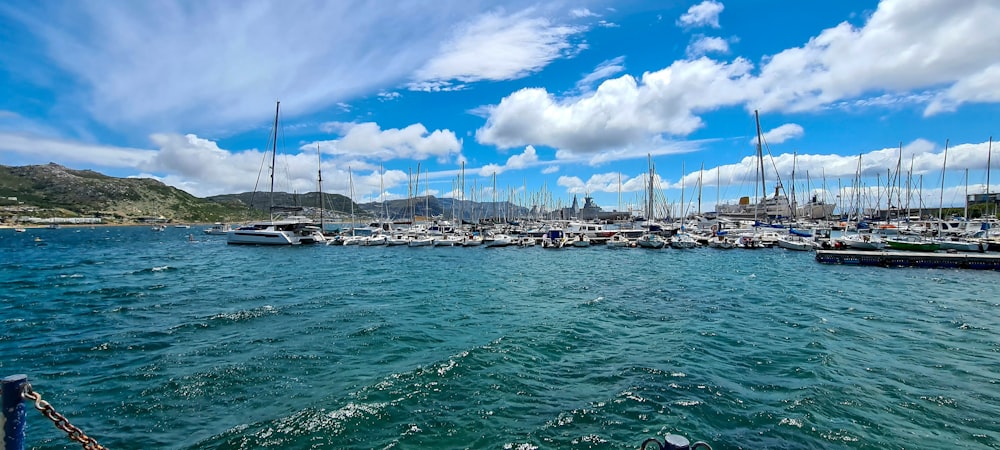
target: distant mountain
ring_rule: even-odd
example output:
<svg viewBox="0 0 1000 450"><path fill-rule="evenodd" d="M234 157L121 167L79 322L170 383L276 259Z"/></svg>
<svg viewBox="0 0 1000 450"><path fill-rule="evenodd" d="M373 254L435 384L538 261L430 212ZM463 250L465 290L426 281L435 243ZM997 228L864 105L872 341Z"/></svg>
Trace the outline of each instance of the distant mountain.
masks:
<svg viewBox="0 0 1000 450"><path fill-rule="evenodd" d="M90 170L73 170L54 163L43 165L19 166L0 166L0 215L7 219L17 216L46 217L102 217L111 221L134 221L144 217L161 217L175 221L192 222L207 222L222 221L246 215L246 208L238 204L225 204L195 197L186 192L166 185L159 181L145 178L119 178L107 176Z"/></svg>
<svg viewBox="0 0 1000 450"><path fill-rule="evenodd" d="M273 205L277 207L300 207L312 210L322 207L327 212L342 214L350 214L352 207L352 202L348 197L338 194L325 193L321 196L316 192L300 194L294 194L282 192L274 192ZM268 211L272 204L270 194L266 192L245 192L237 194L226 194L207 197L206 199L215 202L227 204L238 204L251 207L261 211ZM354 203L354 210L356 214L361 214L365 210L359 205Z"/></svg>
<svg viewBox="0 0 1000 450"><path fill-rule="evenodd" d="M458 200L451 198L438 198L431 196L409 199L392 200L384 202L374 202L359 205L375 217L383 217L387 215L391 219L404 219L412 216L425 217L443 217L449 219L461 217L465 220L489 219L499 217L521 217L527 214L528 210L508 202L499 202L495 204L491 202L477 202Z"/></svg>
<svg viewBox="0 0 1000 450"><path fill-rule="evenodd" d="M147 178L116 178L88 170L73 170L54 163L42 165L20 166L0 166L0 218L7 222L16 217L101 217L110 222L134 222L147 218L161 218L178 222L230 222L265 217L271 202L270 194L248 192L199 198L184 191ZM346 216L353 210L357 217L388 217L392 219L407 219L413 216L454 218L460 216L468 220L523 216L527 211L508 202L482 203L430 196L364 204L353 203L347 196L314 192L299 194L275 192L273 202L275 206L303 207L306 216L317 216L321 203L327 215Z"/></svg>

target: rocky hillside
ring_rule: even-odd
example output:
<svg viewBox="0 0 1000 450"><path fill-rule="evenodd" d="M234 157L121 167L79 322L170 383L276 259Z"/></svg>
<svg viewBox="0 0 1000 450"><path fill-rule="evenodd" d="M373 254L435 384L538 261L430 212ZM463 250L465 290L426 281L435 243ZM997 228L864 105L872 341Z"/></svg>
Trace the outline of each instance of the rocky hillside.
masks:
<svg viewBox="0 0 1000 450"><path fill-rule="evenodd" d="M0 165L0 205L5 218L18 216L53 217L101 217L110 222L124 222L135 221L145 217L162 217L173 221L190 222L206 222L223 221L246 216L246 208L238 204L225 204L195 197L185 192L152 179L110 177L90 170L73 170L54 163L43 165L13 167Z"/></svg>
<svg viewBox="0 0 1000 450"><path fill-rule="evenodd" d="M54 163L44 165L22 166L0 166L0 221L10 222L19 217L99 217L110 223L132 223L150 218L181 222L230 222L266 217L271 201L269 194L248 192L200 198L152 179L112 177L89 170L73 170ZM439 216L451 218L453 212L457 215L461 212L465 219L523 214L524 210L508 203L457 202L448 198L423 197L360 205L343 195L311 193L302 194L274 193L274 206L303 207L304 215L317 217L321 205L327 218L347 218L352 210L357 217L386 217L401 219L416 216Z"/></svg>

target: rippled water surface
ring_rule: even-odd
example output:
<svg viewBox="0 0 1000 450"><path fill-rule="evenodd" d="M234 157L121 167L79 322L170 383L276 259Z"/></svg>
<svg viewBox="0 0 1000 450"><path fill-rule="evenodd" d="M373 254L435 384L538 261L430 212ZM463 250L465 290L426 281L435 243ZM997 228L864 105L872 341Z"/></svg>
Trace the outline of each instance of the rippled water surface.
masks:
<svg viewBox="0 0 1000 450"><path fill-rule="evenodd" d="M0 376L27 373L35 389L78 426L111 449L390 448L637 448L644 439L669 432L708 442L715 448L1000 448L1000 272L822 266L809 254L775 249L758 251L504 248L233 247L194 228L152 232L146 227L0 231ZM61 449L76 446L32 408L28 413L30 449Z"/></svg>

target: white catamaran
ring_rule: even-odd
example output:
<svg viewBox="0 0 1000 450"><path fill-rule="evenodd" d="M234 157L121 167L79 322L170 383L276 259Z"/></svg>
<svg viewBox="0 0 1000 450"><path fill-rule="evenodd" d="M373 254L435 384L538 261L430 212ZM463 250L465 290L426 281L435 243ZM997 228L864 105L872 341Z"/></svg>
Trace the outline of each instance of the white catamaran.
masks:
<svg viewBox="0 0 1000 450"><path fill-rule="evenodd" d="M326 241L321 228L305 217L299 216L289 216L282 219L275 219L275 211L286 209L274 206L274 174L278 128L278 121L280 106L280 102L277 102L272 134L271 151L271 185L269 202L270 220L251 223L227 232L227 244L264 245L290 245L309 244Z"/></svg>

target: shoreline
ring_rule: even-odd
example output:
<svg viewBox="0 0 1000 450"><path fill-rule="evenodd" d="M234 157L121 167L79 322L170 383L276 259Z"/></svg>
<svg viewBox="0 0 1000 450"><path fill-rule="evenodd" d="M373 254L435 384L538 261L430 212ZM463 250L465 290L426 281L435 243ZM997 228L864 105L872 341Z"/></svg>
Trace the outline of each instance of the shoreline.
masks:
<svg viewBox="0 0 1000 450"><path fill-rule="evenodd" d="M57 224L59 228L73 228L122 227L147 226L160 225L152 223L97 223L93 224ZM30 229L50 229L50 224L13 224L1 223L0 230L7 229L23 228L27 230ZM185 223L184 225L193 229L197 227L209 227L216 222L210 223ZM174 224L162 224L169 228L184 228L178 227Z"/></svg>

